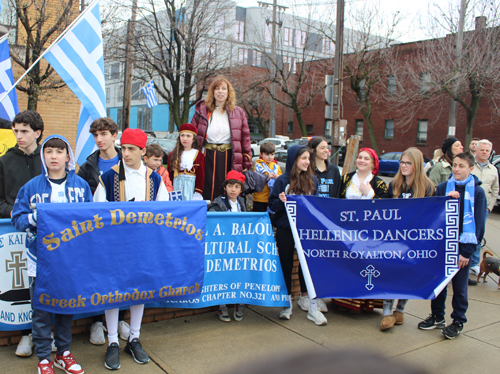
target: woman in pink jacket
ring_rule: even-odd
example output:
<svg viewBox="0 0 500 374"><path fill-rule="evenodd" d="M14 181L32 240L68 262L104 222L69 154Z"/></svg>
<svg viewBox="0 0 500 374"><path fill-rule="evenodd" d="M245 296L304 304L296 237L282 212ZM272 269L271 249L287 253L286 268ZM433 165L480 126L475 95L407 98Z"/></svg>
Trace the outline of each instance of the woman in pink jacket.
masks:
<svg viewBox="0 0 500 374"><path fill-rule="evenodd" d="M205 156L205 182L203 192L203 199L211 201L223 193L223 184L226 174L231 170L242 172L252 167L250 133L245 113L241 108L236 106L235 92L229 81L223 76L217 76L210 86L205 100L199 101L195 107L195 113L192 119L191 123L197 127L198 144Z"/></svg>

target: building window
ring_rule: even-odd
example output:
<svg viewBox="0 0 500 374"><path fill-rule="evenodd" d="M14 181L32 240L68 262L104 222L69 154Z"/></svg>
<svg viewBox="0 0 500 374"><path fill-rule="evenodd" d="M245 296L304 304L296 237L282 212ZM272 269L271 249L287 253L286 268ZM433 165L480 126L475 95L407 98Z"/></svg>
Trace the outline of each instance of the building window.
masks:
<svg viewBox="0 0 500 374"><path fill-rule="evenodd" d="M249 117L249 119L248 124L250 133L254 134L258 134L259 133L259 129L257 125L259 121L258 117Z"/></svg>
<svg viewBox="0 0 500 374"><path fill-rule="evenodd" d="M111 114L109 107L106 111L106 117L110 118L110 112Z"/></svg>
<svg viewBox="0 0 500 374"><path fill-rule="evenodd" d="M311 124L307 124L306 126L306 130L308 134L312 134L313 132L313 125Z"/></svg>
<svg viewBox="0 0 500 374"><path fill-rule="evenodd" d="M110 79L118 79L120 75L120 63L113 63L110 68Z"/></svg>
<svg viewBox="0 0 500 374"><path fill-rule="evenodd" d="M293 133L293 121L289 121L287 125L287 132L289 133Z"/></svg>
<svg viewBox="0 0 500 374"><path fill-rule="evenodd" d="M235 41L242 42L244 42L244 27L245 23L242 21L236 21L235 24Z"/></svg>
<svg viewBox="0 0 500 374"><path fill-rule="evenodd" d="M296 58L294 59L293 60L292 69L292 73L294 73L294 75L297 71L297 64L300 64L302 61L302 59Z"/></svg>
<svg viewBox="0 0 500 374"><path fill-rule="evenodd" d="M215 27L215 34L223 34L224 32L224 15L222 14L218 14L217 16L216 14Z"/></svg>
<svg viewBox="0 0 500 374"><path fill-rule="evenodd" d="M152 130L152 108L148 108L145 106L140 106L142 107L138 107L137 118L137 128L144 130L142 131L151 132Z"/></svg>
<svg viewBox="0 0 500 374"><path fill-rule="evenodd" d="M297 30L295 30L295 47L298 48L303 48L305 47L307 34L305 31Z"/></svg>
<svg viewBox="0 0 500 374"><path fill-rule="evenodd" d="M265 33L264 38L265 42L271 42L272 40L272 25L270 24L266 24L265 29Z"/></svg>
<svg viewBox="0 0 500 374"><path fill-rule="evenodd" d="M323 40L323 53L328 54L335 54L335 44L333 41L326 37L324 37Z"/></svg>
<svg viewBox="0 0 500 374"><path fill-rule="evenodd" d="M422 72L420 76L420 95L423 96L429 94L431 90L432 86L431 77L431 73L429 72Z"/></svg>
<svg viewBox="0 0 500 374"><path fill-rule="evenodd" d="M123 89L123 85L118 85L117 88L117 96L116 94L118 101L118 102L122 102L123 100L123 93L124 95Z"/></svg>
<svg viewBox="0 0 500 374"><path fill-rule="evenodd" d="M292 66L292 57L288 56L283 56L283 70L287 72L289 72Z"/></svg>
<svg viewBox="0 0 500 374"><path fill-rule="evenodd" d="M293 46L293 29L289 28L284 28L283 43L284 46Z"/></svg>
<svg viewBox="0 0 500 374"><path fill-rule="evenodd" d="M428 122L428 120L419 120L418 122L417 135L417 144L426 144L427 140Z"/></svg>
<svg viewBox="0 0 500 374"><path fill-rule="evenodd" d="M332 120L325 120L325 138L330 139L331 139L332 133L331 134L332 128Z"/></svg>
<svg viewBox="0 0 500 374"><path fill-rule="evenodd" d="M262 60L262 56L261 52L257 51L253 51L252 62L252 66L255 66L260 67L261 65Z"/></svg>
<svg viewBox="0 0 500 374"><path fill-rule="evenodd" d="M209 42L206 46L206 59L207 63L214 61L216 56L216 44L210 43Z"/></svg>
<svg viewBox="0 0 500 374"><path fill-rule="evenodd" d="M239 49L238 62L241 64L248 65L248 50L246 49Z"/></svg>
<svg viewBox="0 0 500 374"><path fill-rule="evenodd" d="M394 135L394 120L390 119L385 121L385 133L384 137L389 139L393 139Z"/></svg>
<svg viewBox="0 0 500 374"><path fill-rule="evenodd" d="M122 132L122 108L119 108L117 111L117 120L116 122L118 126L120 132L121 130Z"/></svg>
<svg viewBox="0 0 500 374"><path fill-rule="evenodd" d="M131 99L134 100L140 100L143 98L141 86L141 82L133 82L132 85L132 95Z"/></svg>
<svg viewBox="0 0 500 374"><path fill-rule="evenodd" d="M106 88L106 103L109 103L110 101L110 88L108 88L110 87Z"/></svg>
<svg viewBox="0 0 500 374"><path fill-rule="evenodd" d="M355 133L353 134L361 136L360 137L360 141L364 140L363 139L363 131L364 121L362 120L355 120Z"/></svg>
<svg viewBox="0 0 500 374"><path fill-rule="evenodd" d="M397 90L397 79L395 75L390 75L388 76L387 87L387 93L388 95L392 95L396 94Z"/></svg>

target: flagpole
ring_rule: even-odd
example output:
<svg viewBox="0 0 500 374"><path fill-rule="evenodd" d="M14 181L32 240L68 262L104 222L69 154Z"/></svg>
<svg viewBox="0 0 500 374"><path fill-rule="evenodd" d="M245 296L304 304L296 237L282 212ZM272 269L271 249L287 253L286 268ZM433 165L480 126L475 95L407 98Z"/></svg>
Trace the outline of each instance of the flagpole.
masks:
<svg viewBox="0 0 500 374"><path fill-rule="evenodd" d="M92 7L95 3L100 0L93 0L91 4L82 12L79 15L54 41L38 58L25 72L14 84L10 89L6 91L4 95L0 99L0 104L8 95L19 83L32 69L44 56L45 54L49 52L51 48L65 36L72 28Z"/></svg>

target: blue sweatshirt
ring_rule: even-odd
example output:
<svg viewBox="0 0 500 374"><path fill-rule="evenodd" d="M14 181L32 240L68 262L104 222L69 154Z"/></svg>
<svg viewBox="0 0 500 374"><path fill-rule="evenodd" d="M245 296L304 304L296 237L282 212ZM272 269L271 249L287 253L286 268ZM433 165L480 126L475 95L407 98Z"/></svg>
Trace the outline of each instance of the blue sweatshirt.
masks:
<svg viewBox="0 0 500 374"><path fill-rule="evenodd" d="M285 208L285 204L279 199L279 194L282 192L286 192L290 182L290 173L295 163L299 151L303 148L307 148L306 146L294 145L288 149L286 167L285 173L277 178L275 182L269 198L269 209L278 216L276 223L277 228L290 229L290 225L288 219ZM313 195L317 195L318 182L317 177L313 175L315 189L314 190Z"/></svg>
<svg viewBox="0 0 500 374"><path fill-rule="evenodd" d="M26 245L28 249L27 255L32 262L36 265L37 258L36 247L36 222L30 204L50 203L52 188L49 180L48 171L45 164L44 153L44 147L47 141L54 138L59 138L67 143L70 159L67 166L67 177L65 187L65 193L68 202L92 202L92 194L88 183L80 177L75 174L75 168L76 164L74 154L68 141L63 137L59 135L50 135L43 143L41 149L42 174L32 179L21 188L17 196L12 213L12 222L16 229L20 231L27 231L27 236Z"/></svg>

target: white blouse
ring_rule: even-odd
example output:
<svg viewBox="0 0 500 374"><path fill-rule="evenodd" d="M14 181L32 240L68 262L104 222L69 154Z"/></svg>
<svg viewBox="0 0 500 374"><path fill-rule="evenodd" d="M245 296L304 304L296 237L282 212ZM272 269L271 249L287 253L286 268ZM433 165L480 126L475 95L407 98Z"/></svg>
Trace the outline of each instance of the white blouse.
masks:
<svg viewBox="0 0 500 374"><path fill-rule="evenodd" d="M346 192L346 199L372 199L375 195L373 188L370 191L370 192L368 196L362 194L360 190L359 191L360 183L361 185L357 172L352 177L351 183L348 188ZM365 179L363 182L367 183L368 185L374 176L371 172Z"/></svg>
<svg viewBox="0 0 500 374"><path fill-rule="evenodd" d="M231 143L231 134L229 120L227 110L222 114L218 108L211 114L207 131L207 142L213 144L226 144Z"/></svg>
<svg viewBox="0 0 500 374"><path fill-rule="evenodd" d="M182 153L180 165L179 165L181 170L184 170L189 171L192 169L197 152L197 149L192 149L188 151L183 151Z"/></svg>

